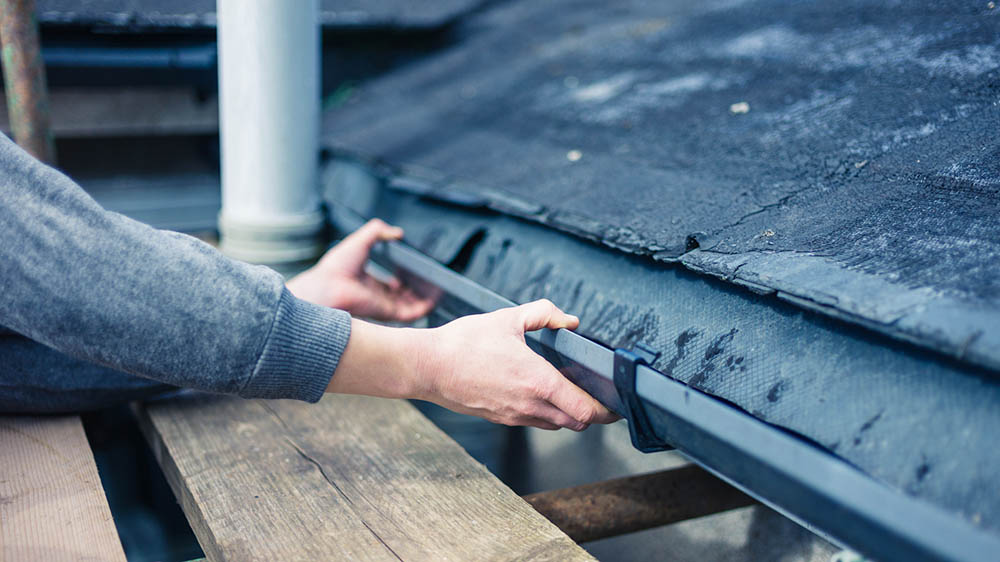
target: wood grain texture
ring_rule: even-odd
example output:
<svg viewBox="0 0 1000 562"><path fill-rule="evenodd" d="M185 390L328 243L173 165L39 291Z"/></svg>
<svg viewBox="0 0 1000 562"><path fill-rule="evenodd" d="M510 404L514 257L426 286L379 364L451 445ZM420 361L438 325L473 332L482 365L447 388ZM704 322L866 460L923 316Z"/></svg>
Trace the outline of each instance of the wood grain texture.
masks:
<svg viewBox="0 0 1000 562"><path fill-rule="evenodd" d="M326 559L389 560L590 560L590 556L503 484L407 402L352 396L328 396L316 405L287 401L247 401L228 397L192 396L135 406L138 419L209 560L303 560Z"/></svg>
<svg viewBox="0 0 1000 562"><path fill-rule="evenodd" d="M99 477L96 466L79 417L14 417L0 416L0 561L61 561L65 560L124 561L125 557Z"/></svg>

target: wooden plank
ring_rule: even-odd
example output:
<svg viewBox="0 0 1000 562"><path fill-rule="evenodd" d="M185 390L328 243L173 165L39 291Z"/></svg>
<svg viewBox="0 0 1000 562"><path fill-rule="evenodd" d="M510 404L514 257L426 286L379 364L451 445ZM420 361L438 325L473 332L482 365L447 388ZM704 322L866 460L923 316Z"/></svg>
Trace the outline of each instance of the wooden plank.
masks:
<svg viewBox="0 0 1000 562"><path fill-rule="evenodd" d="M246 401L232 398L199 395L134 406L141 425L209 560L283 560L340 559L383 560L590 560L590 556L503 484L407 402L352 396L329 396L316 405L285 401Z"/></svg>
<svg viewBox="0 0 1000 562"><path fill-rule="evenodd" d="M20 417L0 416L0 561L45 561L80 560L125 561L125 557L99 477L96 466L79 417Z"/></svg>
<svg viewBox="0 0 1000 562"><path fill-rule="evenodd" d="M56 88L49 91L52 132L58 138L83 138L140 135L157 135L210 134L218 132L218 100L214 95L202 100L194 88L184 87L159 87L153 88L133 87L109 88ZM0 130L9 134L10 126L7 110L0 110Z"/></svg>

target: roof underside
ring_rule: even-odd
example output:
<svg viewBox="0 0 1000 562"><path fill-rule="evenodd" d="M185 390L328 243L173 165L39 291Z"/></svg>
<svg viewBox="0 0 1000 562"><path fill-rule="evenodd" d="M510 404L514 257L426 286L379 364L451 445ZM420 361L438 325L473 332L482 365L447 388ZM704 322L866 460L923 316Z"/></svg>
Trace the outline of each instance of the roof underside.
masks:
<svg viewBox="0 0 1000 562"><path fill-rule="evenodd" d="M326 115L331 146L385 161L422 178L420 188L442 194L473 194L499 209L627 251L670 261L864 325L994 371L1000 370L1000 177L1000 10L968 2L887 3L862 1L801 4L760 0L744 2L517 2L502 4L467 21L460 45L362 88L351 103Z"/></svg>
<svg viewBox="0 0 1000 562"><path fill-rule="evenodd" d="M142 31L158 28L210 29L216 26L216 0L174 0L168 1L140 0L38 0L36 11L39 22L43 24L109 28ZM446 25L477 7L482 0L439 0L416 2L401 0L320 0L319 21L326 28L436 28Z"/></svg>

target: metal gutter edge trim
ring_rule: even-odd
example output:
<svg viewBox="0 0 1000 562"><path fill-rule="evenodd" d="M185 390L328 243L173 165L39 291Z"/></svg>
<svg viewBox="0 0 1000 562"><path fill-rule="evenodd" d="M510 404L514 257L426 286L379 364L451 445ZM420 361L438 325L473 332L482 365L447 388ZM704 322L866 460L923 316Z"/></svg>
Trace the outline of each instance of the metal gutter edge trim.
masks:
<svg viewBox="0 0 1000 562"><path fill-rule="evenodd" d="M761 421L728 404L670 378L646 365L636 369L636 391L654 417L661 421L656 432L703 467L809 529L878 559L982 561L993 560L1000 549L1000 539L937 507L885 486L841 459L781 429ZM623 408L613 385L614 351L568 330L543 330L526 334L527 342L570 378L609 407L620 412ZM488 312L516 304L465 277L400 241L379 244L372 252L373 260L418 284L422 284L477 311ZM364 223L360 217L345 218L342 208L338 214L338 225L355 228Z"/></svg>

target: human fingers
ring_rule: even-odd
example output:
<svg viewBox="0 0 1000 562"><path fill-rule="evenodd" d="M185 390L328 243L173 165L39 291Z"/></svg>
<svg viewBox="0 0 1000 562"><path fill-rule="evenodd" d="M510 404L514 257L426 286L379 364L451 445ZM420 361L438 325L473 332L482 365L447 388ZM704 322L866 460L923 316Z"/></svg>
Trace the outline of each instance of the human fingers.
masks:
<svg viewBox="0 0 1000 562"><path fill-rule="evenodd" d="M605 424L617 421L618 416L612 412L590 395L560 373L543 359L539 358L539 370L548 369L546 382L541 386L541 397L545 399L557 409L580 424L591 424L596 423Z"/></svg>
<svg viewBox="0 0 1000 562"><path fill-rule="evenodd" d="M380 219L373 219L348 236L340 243L353 247L358 247L369 250L377 243L381 241L396 240L401 239L404 233L401 228L389 225Z"/></svg>
<svg viewBox="0 0 1000 562"><path fill-rule="evenodd" d="M563 426L549 422L540 418L524 418L519 425L534 427L545 430L553 431L561 429Z"/></svg>
<svg viewBox="0 0 1000 562"><path fill-rule="evenodd" d="M582 426L549 404L542 401L538 401L534 404L523 408L520 413L508 413L500 415L486 411L469 410L466 413L484 418L499 424L511 426L527 426L550 430L557 430L566 427L579 431L587 427Z"/></svg>
<svg viewBox="0 0 1000 562"><path fill-rule="evenodd" d="M541 401L535 408L536 413L534 417L555 425L562 428L566 428L577 432L582 431L588 428L590 424L579 421L550 403L545 401Z"/></svg>
<svg viewBox="0 0 1000 562"><path fill-rule="evenodd" d="M390 276L388 279L382 280L390 290L395 291L399 291L405 288L402 282L398 277L394 276Z"/></svg>
<svg viewBox="0 0 1000 562"><path fill-rule="evenodd" d="M411 291L406 290L396 294L397 307L395 320L401 322L409 322L423 317L430 313L433 309L436 303L433 299L420 297Z"/></svg>
<svg viewBox="0 0 1000 562"><path fill-rule="evenodd" d="M343 309L358 317L380 320L392 320L395 315L395 302L386 286L372 278L364 277L357 279L349 277L341 277L335 280L338 290L339 297L335 307Z"/></svg>
<svg viewBox="0 0 1000 562"><path fill-rule="evenodd" d="M547 299L540 299L515 308L524 331L535 331L543 328L556 329L564 328L573 330L579 326L579 318L564 312Z"/></svg>
<svg viewBox="0 0 1000 562"><path fill-rule="evenodd" d="M435 304L435 300L419 296L411 290L400 285L394 287L381 282L370 276L364 279L363 284L368 290L367 299L377 318L381 320L408 322L421 318L430 312Z"/></svg>

